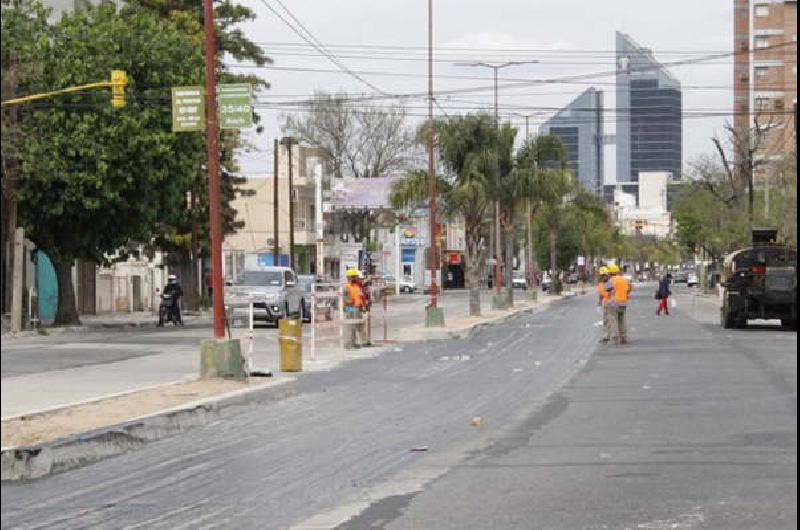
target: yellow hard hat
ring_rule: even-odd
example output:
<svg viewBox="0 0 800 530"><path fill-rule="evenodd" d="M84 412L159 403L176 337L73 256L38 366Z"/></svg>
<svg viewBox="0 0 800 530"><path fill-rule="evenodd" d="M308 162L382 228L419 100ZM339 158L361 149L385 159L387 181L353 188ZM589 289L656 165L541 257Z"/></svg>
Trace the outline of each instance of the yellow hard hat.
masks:
<svg viewBox="0 0 800 530"><path fill-rule="evenodd" d="M599 272L601 275L608 274L608 268L604 266L602 266L601 268L600 266Z"/></svg>
<svg viewBox="0 0 800 530"><path fill-rule="evenodd" d="M346 271L346 277L351 278L355 278L359 277L359 272L356 268L351 268Z"/></svg>
<svg viewBox="0 0 800 530"><path fill-rule="evenodd" d="M620 272L620 268L617 265L613 264L608 266L608 272L612 274L615 274Z"/></svg>

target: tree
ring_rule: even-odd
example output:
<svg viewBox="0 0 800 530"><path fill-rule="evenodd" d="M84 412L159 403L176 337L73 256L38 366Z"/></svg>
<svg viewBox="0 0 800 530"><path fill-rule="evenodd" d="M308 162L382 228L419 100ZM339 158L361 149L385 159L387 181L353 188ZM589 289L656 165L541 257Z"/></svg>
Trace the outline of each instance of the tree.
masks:
<svg viewBox="0 0 800 530"><path fill-rule="evenodd" d="M746 244L749 238L748 231L750 225L747 210L729 207L710 191L705 183L692 182L687 184L676 199L673 213L677 224L676 239L686 251L692 253L698 248L703 248L714 260L718 260L726 253Z"/></svg>
<svg viewBox="0 0 800 530"><path fill-rule="evenodd" d="M495 173L495 161L491 151L496 144L497 130L493 119L485 114L450 117L435 124L438 137L439 154L446 173L437 179L437 191L443 217L460 217L465 223L465 276L470 295L469 300L470 315L481 315L480 297L481 275L486 258L485 231L485 221L491 204L486 188ZM427 172L415 170L394 184L390 199L395 208L425 201L428 195ZM426 138L426 125L421 128L417 138Z"/></svg>
<svg viewBox="0 0 800 530"><path fill-rule="evenodd" d="M561 170L566 169L566 149L561 139L554 135L544 135L531 138L517 151L515 161L515 169L519 199L524 201L526 210L527 254L530 286L534 286L535 278L533 272L536 266L536 246L534 240L534 232L533 219L539 208L548 203L557 200L556 197L561 194L560 186L565 184L562 179L552 174L554 167Z"/></svg>
<svg viewBox="0 0 800 530"><path fill-rule="evenodd" d="M168 252L168 264L186 270L186 304L193 307L199 302L194 295L197 291L197 260L210 254L208 247L209 238L207 186L203 185L201 173L204 168L198 166L195 181L189 192L191 197L191 205L175 224L163 227L167 230L153 241L152 249L157 248ZM233 72L223 59L226 55L240 61L248 61L260 66L271 64L272 60L261 46L246 37L240 25L253 20L257 17L252 9L229 0L214 2L215 20L215 33L217 49L216 63L219 80L224 83L250 83L255 87L268 88L268 83L257 76ZM219 143L222 172L220 180L221 214L224 234L232 233L243 225L236 222L236 212L230 204L238 196L245 196L255 193L242 187L246 182L245 178L237 176L236 151L248 148L239 130L221 130ZM202 47L204 35L204 14L195 0L139 0L141 5L164 20L172 22L191 37L195 46ZM254 112L254 122L259 123L259 115Z"/></svg>
<svg viewBox="0 0 800 530"><path fill-rule="evenodd" d="M170 132L170 117L157 102L173 86L203 84L203 55L193 38L171 21L162 20L135 4L118 9L112 2L67 14L49 27L49 39L39 39L20 60L41 65L41 73L25 85L26 93L37 93L106 79L113 68L128 72L127 103L124 109L112 109L108 92L95 92L65 96L26 107L25 125L31 133L21 153L20 219L33 243L50 255L56 270L59 286L59 302L56 324L79 323L70 273L74 260L80 258L99 262L132 240L148 241L176 221L204 154L203 137L191 134L176 135ZM23 10L21 16L34 17L33 3L13 8Z"/></svg>
<svg viewBox="0 0 800 530"><path fill-rule="evenodd" d="M308 110L299 116L286 116L283 130L304 142L326 148L331 154L336 178L348 175L358 178L367 178L388 176L405 167L414 139L406 125L406 114L401 106L383 106L360 102L357 107L343 94L332 95L324 92L318 92L307 102Z"/></svg>
<svg viewBox="0 0 800 530"><path fill-rule="evenodd" d="M519 174L514 171L513 148L517 130L509 124L505 123L497 127L496 133L487 151L489 170L486 176L485 188L489 197L499 205L499 222L502 231L501 235L503 254L503 260L505 264L504 277L506 288L506 305L513 306L513 257L515 241L515 227L516 209L520 195L520 187L525 184L518 178Z"/></svg>

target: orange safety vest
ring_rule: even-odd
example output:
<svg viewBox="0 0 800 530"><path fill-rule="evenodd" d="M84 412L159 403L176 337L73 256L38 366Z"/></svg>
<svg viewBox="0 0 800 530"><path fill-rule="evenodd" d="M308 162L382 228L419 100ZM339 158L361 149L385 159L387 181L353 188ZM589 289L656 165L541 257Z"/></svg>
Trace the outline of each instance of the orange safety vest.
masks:
<svg viewBox="0 0 800 530"><path fill-rule="evenodd" d="M599 282L597 286L597 290L602 300L602 305L607 306L609 302L609 293L605 287L605 282Z"/></svg>
<svg viewBox="0 0 800 530"><path fill-rule="evenodd" d="M348 282L346 286L348 297L346 305L353 307L360 308L362 304L361 299L361 290L359 286L353 282Z"/></svg>
<svg viewBox="0 0 800 530"><path fill-rule="evenodd" d="M630 286L627 280L621 275L616 275L611 278L611 282L613 291L614 301L617 304L625 304L629 301Z"/></svg>

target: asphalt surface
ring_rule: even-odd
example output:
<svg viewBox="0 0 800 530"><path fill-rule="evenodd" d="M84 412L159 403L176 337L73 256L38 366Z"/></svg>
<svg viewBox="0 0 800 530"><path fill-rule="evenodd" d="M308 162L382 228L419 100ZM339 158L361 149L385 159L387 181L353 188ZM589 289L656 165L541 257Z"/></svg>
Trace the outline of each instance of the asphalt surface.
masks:
<svg viewBox="0 0 800 530"><path fill-rule="evenodd" d="M730 331L696 321L680 311L656 320L649 289L638 291L631 312L631 345L598 347L594 296L572 298L480 331L469 339L405 345L376 358L349 363L334 371L309 374L299 381L300 395L85 468L31 482L2 484L2 528L144 527L149 528L322 528L795 528L797 519L796 426L796 333L767 328Z"/></svg>

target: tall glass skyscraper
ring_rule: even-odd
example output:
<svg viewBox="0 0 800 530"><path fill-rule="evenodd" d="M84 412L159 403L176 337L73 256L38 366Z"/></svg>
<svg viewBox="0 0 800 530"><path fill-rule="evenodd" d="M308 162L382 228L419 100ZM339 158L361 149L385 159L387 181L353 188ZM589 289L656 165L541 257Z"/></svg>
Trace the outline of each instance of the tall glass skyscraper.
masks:
<svg viewBox="0 0 800 530"><path fill-rule="evenodd" d="M582 186L587 190L599 195L602 194L603 178L603 110L603 93L590 87L565 107L560 110L540 127L540 134L550 134L560 137L567 149L568 164Z"/></svg>
<svg viewBox="0 0 800 530"><path fill-rule="evenodd" d="M639 172L670 171L673 179L680 179L682 170L682 96L680 84L655 58L650 50L639 45L627 34L616 32L616 39L616 125L617 181L638 181Z"/></svg>

